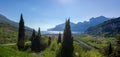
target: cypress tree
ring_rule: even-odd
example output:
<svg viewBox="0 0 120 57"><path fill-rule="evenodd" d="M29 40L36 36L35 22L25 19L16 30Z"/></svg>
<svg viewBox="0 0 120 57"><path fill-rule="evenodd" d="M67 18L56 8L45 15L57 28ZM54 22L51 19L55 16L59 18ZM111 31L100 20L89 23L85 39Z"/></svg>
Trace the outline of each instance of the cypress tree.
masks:
<svg viewBox="0 0 120 57"><path fill-rule="evenodd" d="M24 47L25 41L24 43L25 39L24 40L25 36L25 31L24 26L24 22L22 14L21 15L19 25L18 38L18 40L17 45L19 50L23 50L24 48Z"/></svg>
<svg viewBox="0 0 120 57"><path fill-rule="evenodd" d="M61 43L61 34L59 32L58 36L58 40L57 43Z"/></svg>
<svg viewBox="0 0 120 57"><path fill-rule="evenodd" d="M110 57L113 51L111 43L109 43L109 44L105 50L105 55L108 57Z"/></svg>
<svg viewBox="0 0 120 57"><path fill-rule="evenodd" d="M51 37L49 37L48 42L48 46L50 46L51 42Z"/></svg>
<svg viewBox="0 0 120 57"><path fill-rule="evenodd" d="M66 23L63 35L63 40L61 50L61 57L73 57L73 38L71 32L70 24L70 20L69 18L66 22Z"/></svg>
<svg viewBox="0 0 120 57"><path fill-rule="evenodd" d="M111 57L120 57L120 33L118 36L117 34L116 41L117 39L116 43L117 41L117 45Z"/></svg>
<svg viewBox="0 0 120 57"><path fill-rule="evenodd" d="M39 38L41 38L40 27L38 30L38 34Z"/></svg>
<svg viewBox="0 0 120 57"><path fill-rule="evenodd" d="M35 30L33 28L33 32L31 38L31 50L34 51L35 49L35 41L34 40L36 36L35 34Z"/></svg>
<svg viewBox="0 0 120 57"><path fill-rule="evenodd" d="M35 52L39 52L40 50L40 39L39 32L37 36L35 34L35 30L33 30L31 41L32 45L31 43L31 50ZM38 31L40 31L39 29Z"/></svg>
<svg viewBox="0 0 120 57"><path fill-rule="evenodd" d="M113 51L111 43L109 45L109 50L108 55L112 54Z"/></svg>
<svg viewBox="0 0 120 57"><path fill-rule="evenodd" d="M37 45L36 48L37 51L39 52L41 48L39 47L41 46L40 41L41 37L40 28L38 28L38 35L37 35L35 40Z"/></svg>

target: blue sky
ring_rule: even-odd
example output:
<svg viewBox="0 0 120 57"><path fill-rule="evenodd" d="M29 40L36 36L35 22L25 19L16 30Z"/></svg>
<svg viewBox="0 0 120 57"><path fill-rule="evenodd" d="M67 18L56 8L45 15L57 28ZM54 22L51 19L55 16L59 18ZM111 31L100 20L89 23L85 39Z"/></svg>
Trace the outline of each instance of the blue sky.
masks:
<svg viewBox="0 0 120 57"><path fill-rule="evenodd" d="M71 22L78 23L76 22L81 22L89 20L91 17L95 17L103 15L103 16L110 17L119 17L120 15L120 0L0 0L0 14L2 14L6 16L8 18L14 21L18 22L20 17L21 12L22 13L24 18L25 24L25 25L30 27L36 29L39 27L42 29L40 30L46 30L48 28L54 27L54 26L65 22L66 19L70 17L71 18Z"/></svg>

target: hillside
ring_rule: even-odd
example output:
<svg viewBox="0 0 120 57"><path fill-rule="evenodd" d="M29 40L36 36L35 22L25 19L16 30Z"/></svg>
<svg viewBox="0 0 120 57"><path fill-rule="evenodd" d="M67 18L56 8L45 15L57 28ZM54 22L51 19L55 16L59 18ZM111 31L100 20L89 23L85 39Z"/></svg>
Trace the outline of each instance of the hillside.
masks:
<svg viewBox="0 0 120 57"><path fill-rule="evenodd" d="M94 18L93 16L89 21L79 22L76 24L71 22L70 26L71 24L71 30L75 32L83 32L88 28L95 25L99 24L107 20L108 20L110 19L103 16L101 16ZM63 31L65 23L57 25L53 28L48 29L48 31Z"/></svg>
<svg viewBox="0 0 120 57"><path fill-rule="evenodd" d="M7 43L11 43L12 41L12 43L17 41L18 35L17 37L18 33L18 23L10 20L4 16L0 14L0 44ZM26 28L26 39L30 38L30 37L32 30L30 28L26 27L25 30Z"/></svg>
<svg viewBox="0 0 120 57"><path fill-rule="evenodd" d="M119 32L120 34L120 17L116 18L115 18L104 22L95 26L89 28L84 32L87 34L96 35L109 36L114 36L118 34Z"/></svg>
<svg viewBox="0 0 120 57"><path fill-rule="evenodd" d="M28 53L22 52L8 46L0 46L0 50L1 54L0 52L0 57L33 57L33 55Z"/></svg>

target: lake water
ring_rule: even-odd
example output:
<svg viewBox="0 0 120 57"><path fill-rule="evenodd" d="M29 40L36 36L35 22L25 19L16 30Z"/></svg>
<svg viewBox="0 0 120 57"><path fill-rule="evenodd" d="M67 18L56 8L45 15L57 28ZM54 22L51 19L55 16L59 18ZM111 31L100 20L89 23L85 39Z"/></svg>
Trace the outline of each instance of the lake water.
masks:
<svg viewBox="0 0 120 57"><path fill-rule="evenodd" d="M57 34L61 33L62 35L63 31L41 31L41 34ZM74 34L82 34L79 32L71 32Z"/></svg>

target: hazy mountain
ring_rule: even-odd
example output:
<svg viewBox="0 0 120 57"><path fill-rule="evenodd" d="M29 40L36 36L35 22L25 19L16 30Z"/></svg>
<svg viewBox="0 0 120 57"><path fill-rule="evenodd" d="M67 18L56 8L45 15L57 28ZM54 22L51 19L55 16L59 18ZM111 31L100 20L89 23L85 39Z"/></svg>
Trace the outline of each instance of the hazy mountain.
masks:
<svg viewBox="0 0 120 57"><path fill-rule="evenodd" d="M63 31L64 29L65 23L57 25L55 28L48 29L48 31ZM75 24L71 22L70 24L72 29L74 28L76 24Z"/></svg>
<svg viewBox="0 0 120 57"><path fill-rule="evenodd" d="M109 20L110 19L103 16L100 16L95 18L94 17L89 20L90 21L79 22L76 24L75 24L71 22L71 30L74 31L79 32L83 32L88 28L95 25L99 24L105 21ZM48 31L63 31L65 24L65 23L58 25L53 28L48 29Z"/></svg>
<svg viewBox="0 0 120 57"><path fill-rule="evenodd" d="M110 20L104 22L95 26L89 28L84 32L87 34L96 35L109 36L114 36L118 34L119 32L120 34L120 17L118 18L114 18Z"/></svg>

